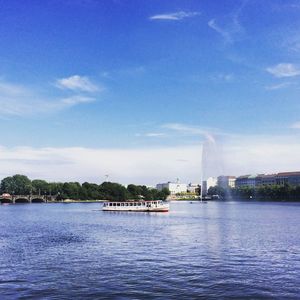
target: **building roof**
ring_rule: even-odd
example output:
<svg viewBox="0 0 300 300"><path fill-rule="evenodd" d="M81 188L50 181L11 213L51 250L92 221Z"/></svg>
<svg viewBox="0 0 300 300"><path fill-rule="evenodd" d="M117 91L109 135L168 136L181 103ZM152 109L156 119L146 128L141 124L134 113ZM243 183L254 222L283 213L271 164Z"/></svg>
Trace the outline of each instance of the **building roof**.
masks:
<svg viewBox="0 0 300 300"><path fill-rule="evenodd" d="M222 179L235 179L236 177L237 176L224 175L220 175L222 176L218 176L218 180L219 178Z"/></svg>
<svg viewBox="0 0 300 300"><path fill-rule="evenodd" d="M295 171L297 172L282 172L277 174L277 176L300 176L300 171Z"/></svg>
<svg viewBox="0 0 300 300"><path fill-rule="evenodd" d="M261 178L274 178L278 175L276 174L262 174L258 176Z"/></svg>
<svg viewBox="0 0 300 300"><path fill-rule="evenodd" d="M275 174L255 174L249 175L251 174L243 175L242 175L236 178L237 179L241 180L243 179L247 179L264 178L282 177L295 176L300 176L300 171L296 171L292 172L283 172ZM232 176L227 176L230 177Z"/></svg>
<svg viewBox="0 0 300 300"><path fill-rule="evenodd" d="M238 179L247 179L251 176L249 175L242 175L238 177L236 178Z"/></svg>

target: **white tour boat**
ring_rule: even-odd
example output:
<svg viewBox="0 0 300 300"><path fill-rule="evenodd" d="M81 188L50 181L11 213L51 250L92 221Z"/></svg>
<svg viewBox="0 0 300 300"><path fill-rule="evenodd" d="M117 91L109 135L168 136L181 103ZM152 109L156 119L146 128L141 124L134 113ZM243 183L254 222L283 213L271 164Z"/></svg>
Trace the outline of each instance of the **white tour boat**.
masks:
<svg viewBox="0 0 300 300"><path fill-rule="evenodd" d="M169 204L166 202L161 200L157 200L147 201L141 200L143 201L131 201L117 202L113 201L109 202L104 202L102 210L105 211L124 211L143 212L168 212L169 210Z"/></svg>

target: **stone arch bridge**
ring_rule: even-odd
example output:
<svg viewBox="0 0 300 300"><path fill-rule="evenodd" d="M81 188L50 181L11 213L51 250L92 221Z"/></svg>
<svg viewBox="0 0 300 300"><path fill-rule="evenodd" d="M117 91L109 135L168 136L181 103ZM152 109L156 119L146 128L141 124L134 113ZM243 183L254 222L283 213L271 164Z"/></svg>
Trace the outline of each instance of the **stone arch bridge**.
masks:
<svg viewBox="0 0 300 300"><path fill-rule="evenodd" d="M12 195L8 197L6 197L0 196L0 203L44 203L54 201L56 201L56 196L42 195Z"/></svg>

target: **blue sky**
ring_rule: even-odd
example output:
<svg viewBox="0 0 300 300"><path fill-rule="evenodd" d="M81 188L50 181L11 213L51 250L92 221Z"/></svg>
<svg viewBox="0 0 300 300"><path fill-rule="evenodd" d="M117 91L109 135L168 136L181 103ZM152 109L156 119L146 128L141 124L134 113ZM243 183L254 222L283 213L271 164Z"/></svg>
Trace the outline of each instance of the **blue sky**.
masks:
<svg viewBox="0 0 300 300"><path fill-rule="evenodd" d="M87 0L15 1L0 1L0 110L1 136L0 161L4 163L0 176L23 172L32 177L42 177L49 180L89 180L97 182L107 173L112 174L112 179L126 184L130 181L152 184L160 180L172 180L177 177L192 181L198 181L202 143L207 135L213 135L225 163L219 173L277 172L283 169L300 169L299 147L300 119L299 85L300 81L300 2L295 0L249 1L171 1ZM95 155L90 163L80 158L91 154L91 150ZM103 151L107 151L111 164L105 165ZM67 167L60 169L62 162L68 162ZM232 156L241 161L237 166ZM134 158L137 150L139 159ZM147 175L140 171L143 167ZM119 153L112 157L110 153Z"/></svg>

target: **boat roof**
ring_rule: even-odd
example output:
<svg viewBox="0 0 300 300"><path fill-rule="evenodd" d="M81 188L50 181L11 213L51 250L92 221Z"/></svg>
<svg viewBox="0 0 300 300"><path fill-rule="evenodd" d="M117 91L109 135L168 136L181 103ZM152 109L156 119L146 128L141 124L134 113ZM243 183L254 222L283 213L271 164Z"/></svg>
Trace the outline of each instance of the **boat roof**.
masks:
<svg viewBox="0 0 300 300"><path fill-rule="evenodd" d="M120 203L126 203L141 202L149 202L160 201L164 201L160 199L157 200L132 200L120 201L108 200L105 202Z"/></svg>

